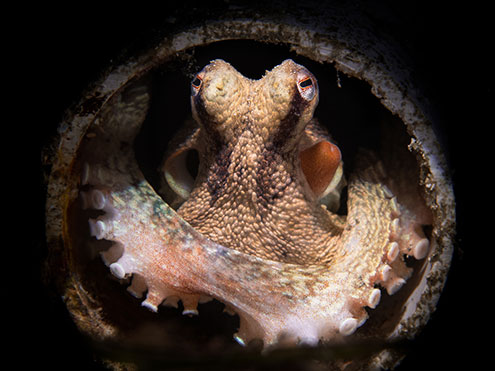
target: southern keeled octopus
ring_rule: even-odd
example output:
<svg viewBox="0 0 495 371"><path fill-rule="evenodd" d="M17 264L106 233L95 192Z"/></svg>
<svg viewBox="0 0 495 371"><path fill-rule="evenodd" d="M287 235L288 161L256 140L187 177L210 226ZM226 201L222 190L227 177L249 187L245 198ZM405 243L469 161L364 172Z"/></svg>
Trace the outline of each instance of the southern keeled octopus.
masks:
<svg viewBox="0 0 495 371"><path fill-rule="evenodd" d="M176 306L181 299L185 314L197 314L197 304L209 298L218 299L240 316L240 327L234 338L243 345L254 339L262 339L265 347L279 343L282 338L297 343L316 344L320 341L334 341L353 333L367 321L369 309L379 306L383 288L390 295L396 293L413 273L406 263L407 258L424 259L429 251L429 243L422 228L432 223L431 216L417 190L416 180L407 178L407 169L394 172L370 150L359 153L352 173L345 180L340 149L312 116L318 101L317 79L305 68L288 59L258 80L247 79L226 62L217 60L208 65L191 82L191 104L196 125L170 149L163 170L169 188L177 194L179 207L175 212L145 179L136 161L132 147L138 128L122 124L117 131L104 137L95 153L88 153L81 169L81 198L85 209L100 210L89 222L92 236L114 242L112 247L100 254L113 274L120 279L133 276L128 290L137 297L147 296L142 305L155 312L160 304ZM194 149L199 155L198 175L194 177L186 170L187 154ZM342 213L340 195L347 190L346 213Z"/></svg>

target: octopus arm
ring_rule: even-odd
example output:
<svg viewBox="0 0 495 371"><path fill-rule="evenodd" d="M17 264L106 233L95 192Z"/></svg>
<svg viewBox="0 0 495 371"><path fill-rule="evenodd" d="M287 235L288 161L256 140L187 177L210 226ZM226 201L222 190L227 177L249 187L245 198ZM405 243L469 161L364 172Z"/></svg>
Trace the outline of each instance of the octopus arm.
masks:
<svg viewBox="0 0 495 371"><path fill-rule="evenodd" d="M197 304L207 296L217 298L240 315L240 328L234 338L244 344L255 338L262 339L266 347L278 343L281 338L313 344L321 340L334 340L352 333L368 319L365 307L374 308L379 304L383 287L391 295L399 289L411 273L404 263L404 256L424 257L428 250L428 241L419 229L420 221L416 220L410 207L403 206L388 186L382 164L372 154L364 153L361 157L360 166L349 179L348 192L348 216L342 233L330 248L333 258L329 264L318 266L307 266L288 264L265 260L218 245L196 231L169 207L145 179L137 164L132 146L145 116L149 102L149 91L138 86L120 97L114 108L103 114L86 149L80 152L85 161L82 168L80 197L84 208L100 210L97 217L89 220L90 232L95 238L113 241L112 247L100 254L113 275L121 279L132 275L132 282L128 289L136 298L145 295L142 305L155 312L160 304L175 305L182 299L185 314L197 314ZM391 189L400 193L403 186Z"/></svg>
<svg viewBox="0 0 495 371"><path fill-rule="evenodd" d="M382 184L373 179L376 170L372 164L351 179L349 187L349 214L347 218L347 227L334 248L335 259L326 266L302 266L265 260L218 245L196 231L167 205L144 178L131 155L121 156L118 160L85 165L84 181L89 188L82 195L85 207L104 211L101 215L90 221L90 231L95 238L113 241L113 246L102 254L103 259L115 276L121 279L133 275L133 280L129 289L137 298L147 293L142 305L156 312L160 304L176 304L178 299L182 300L185 314L197 314L197 304L206 296L218 299L239 314L241 320L239 330L235 337L242 345L253 339L262 339L266 347L275 344L283 337L314 345L320 340L334 340L352 333L368 319L365 307L375 308L380 300L381 292L379 284L392 294L401 286L410 273L398 256L400 251L396 251L397 219L400 213L396 204L396 200ZM115 169L113 164L117 162L128 171L127 175ZM113 179L109 185L107 179Z"/></svg>

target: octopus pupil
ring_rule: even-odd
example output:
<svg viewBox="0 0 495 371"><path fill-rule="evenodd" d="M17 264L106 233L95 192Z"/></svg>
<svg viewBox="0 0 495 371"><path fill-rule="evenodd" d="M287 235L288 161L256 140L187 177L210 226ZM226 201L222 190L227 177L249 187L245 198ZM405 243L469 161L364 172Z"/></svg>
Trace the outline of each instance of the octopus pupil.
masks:
<svg viewBox="0 0 495 371"><path fill-rule="evenodd" d="M199 88L199 87L201 84L201 80L200 78L196 76L194 80L192 81L192 85L197 88Z"/></svg>
<svg viewBox="0 0 495 371"><path fill-rule="evenodd" d="M309 78L308 78L304 80L299 83L299 84L301 88L305 88L309 87L313 84L311 79Z"/></svg>

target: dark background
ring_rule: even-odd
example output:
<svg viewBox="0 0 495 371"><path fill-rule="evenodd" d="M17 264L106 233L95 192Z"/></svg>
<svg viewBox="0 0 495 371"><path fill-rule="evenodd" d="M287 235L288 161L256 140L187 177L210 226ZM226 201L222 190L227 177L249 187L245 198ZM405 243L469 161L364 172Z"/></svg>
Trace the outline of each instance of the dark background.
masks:
<svg viewBox="0 0 495 371"><path fill-rule="evenodd" d="M18 154L27 150L27 156L20 160L18 168L28 177L22 199L29 211L28 224L23 223L17 249L22 255L22 277L27 278L27 283L8 284L12 290L7 305L14 311L15 334L10 341L23 356L11 355L19 367L31 365L53 369L98 369L102 366L93 361L90 349L69 318L61 301L42 285L40 278L40 262L45 255L43 214L45 189L42 184L41 150L54 134L65 110L80 97L81 91L91 82L97 79L102 69L113 62L122 50L130 45L138 49L147 45L146 37L162 27L165 14L177 18L195 11L214 12L226 11L235 1L211 1L207 4L185 1L151 9L134 3L126 4L116 3L113 9L84 3L68 8L62 5L22 9L18 12L8 38L13 47L8 59L15 65L3 72L8 76L13 74L17 77L15 93L11 93L16 118L11 125L21 130L16 136L25 144L14 155L17 163ZM477 331L487 322L486 311L474 311L473 306L485 305L474 290L483 286L481 267L476 275L470 266L475 248L483 257L490 246L479 241L482 228L477 208L490 208L490 200L478 197L489 193L489 172L493 167L490 162L493 157L481 151L489 134L488 129L494 124L488 113L494 97L492 64L494 59L487 53L494 41L484 17L489 10L479 7L475 2L435 4L408 0L378 2L377 8L386 7L386 15L378 17L378 26L397 37L414 62L415 73L426 85L426 92L437 108L454 180L457 203L458 232L452 268L437 310L426 328L414 343L409 356L399 370L448 368L488 356L479 349L484 340Z"/></svg>

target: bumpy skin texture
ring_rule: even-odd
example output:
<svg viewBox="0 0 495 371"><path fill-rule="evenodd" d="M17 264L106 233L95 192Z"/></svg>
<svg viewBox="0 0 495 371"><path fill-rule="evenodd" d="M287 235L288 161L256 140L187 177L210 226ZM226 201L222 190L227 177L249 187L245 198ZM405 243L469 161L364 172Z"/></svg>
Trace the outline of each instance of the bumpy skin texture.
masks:
<svg viewBox="0 0 495 371"><path fill-rule="evenodd" d="M342 226L332 220L332 216L318 202L318 195L312 192L302 172L299 156L301 151L311 145L326 139L322 130L317 130L314 122L308 125L318 100L316 80L305 68L290 61L285 62L275 68L261 80L252 81L242 76L228 64L222 61L216 61L205 68L196 78L200 86L193 86L192 106L195 119L200 125L193 138L187 143L187 147L196 149L200 154L199 173L192 191L178 211L180 215L202 234L224 246L266 259L295 264L320 264L330 262L335 254L337 238L342 232ZM299 81L306 81L306 91L298 88Z"/></svg>
<svg viewBox="0 0 495 371"><path fill-rule="evenodd" d="M287 60L257 81L247 79L225 62L218 60L206 66L192 83L192 114L199 125L165 162L165 175L172 187L185 201L175 213L145 180L136 163L131 149L121 144L132 139L113 137L106 157L98 162L85 164L82 177L84 207L103 211L102 215L89 221L93 237L114 241L114 245L101 255L113 274L119 278L133 275L130 291L138 297L148 290L143 305L155 311L160 304L176 305L179 299L183 301L185 314L195 314L197 303L206 297L217 298L240 315L241 323L236 338L242 344L259 337L266 346L276 344L281 337L314 345L320 340L334 340L353 333L368 317L365 307L374 308L379 304L382 287L392 296L412 273L403 260L407 254L421 260L427 255L429 244L420 227L431 222L419 196L408 179L391 179L383 165L372 152L364 152L358 156L357 167L348 179L347 216L339 216L325 207L327 193L334 196L328 204L333 204L343 183L341 158L328 157L325 153L336 153L327 135L312 118L318 99L316 79L303 67ZM329 150L315 157L324 171L316 174L302 173L301 153L323 142L329 144L317 146ZM185 151L196 148L200 156L199 172L194 182L180 171Z"/></svg>

